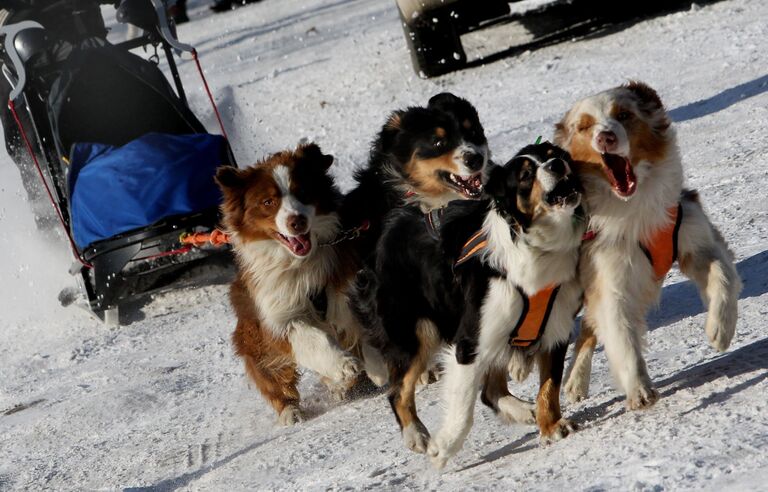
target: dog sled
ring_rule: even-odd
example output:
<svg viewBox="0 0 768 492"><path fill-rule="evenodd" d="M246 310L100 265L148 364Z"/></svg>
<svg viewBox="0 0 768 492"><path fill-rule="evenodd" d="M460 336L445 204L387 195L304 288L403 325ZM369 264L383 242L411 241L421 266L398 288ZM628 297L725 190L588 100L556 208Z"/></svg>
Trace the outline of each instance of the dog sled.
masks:
<svg viewBox="0 0 768 492"><path fill-rule="evenodd" d="M185 236L210 233L217 225L221 194L213 179L219 165L236 165L222 124L220 136L208 132L189 107L175 59L182 53L190 53L200 69L195 49L176 40L173 25L167 20L165 7L160 0L123 0L117 11L117 21L139 26L143 33L140 37L117 44L109 43L98 3L115 3L91 0L58 0L39 10L45 25L33 19L7 19L0 31L4 47L2 72L10 88L7 110L12 121L3 120L7 140L16 138L27 155L10 155L30 161L70 244L75 259L69 272L77 277L86 308L110 324L117 324L119 306L156 291L210 281L213 277L226 278L232 266L228 247L185 243ZM59 298L64 305L76 301L78 297L66 289ZM137 47L154 54L148 60L129 51ZM171 75L172 85L160 69L160 53ZM207 92L220 125L221 120L209 91ZM202 83L208 88L200 68Z"/></svg>
<svg viewBox="0 0 768 492"><path fill-rule="evenodd" d="M659 12L667 12L690 7L691 3L706 3L718 0L647 0L643 2L618 2L606 0L396 0L401 19L407 45L415 72L425 78L432 77L494 61L561 42L593 36L631 21L638 20ZM468 36L485 30L479 41L466 43Z"/></svg>

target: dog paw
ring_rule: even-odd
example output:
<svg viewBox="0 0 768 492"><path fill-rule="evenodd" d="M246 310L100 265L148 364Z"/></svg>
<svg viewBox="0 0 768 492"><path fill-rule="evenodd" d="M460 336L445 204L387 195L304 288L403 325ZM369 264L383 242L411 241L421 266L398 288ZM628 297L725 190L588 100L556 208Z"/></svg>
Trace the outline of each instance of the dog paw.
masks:
<svg viewBox="0 0 768 492"><path fill-rule="evenodd" d="M650 386L641 386L628 393L626 405L629 410L635 410L646 409L650 407L658 400L659 396L658 392Z"/></svg>
<svg viewBox="0 0 768 492"><path fill-rule="evenodd" d="M562 418L554 424L551 428L541 430L540 438L542 445L548 445L563 439L572 433L578 430L578 428L576 424L566 419Z"/></svg>
<svg viewBox="0 0 768 492"><path fill-rule="evenodd" d="M338 385L346 388L353 385L362 369L362 365L359 360L352 356L344 354L340 358L335 373L331 379Z"/></svg>
<svg viewBox="0 0 768 492"><path fill-rule="evenodd" d="M417 453L424 454L427 450L428 444L430 440L430 436L428 431L422 423L417 421L403 428L402 433L404 442L407 448Z"/></svg>
<svg viewBox="0 0 768 492"><path fill-rule="evenodd" d="M589 387L589 380L578 376L575 372L568 380L564 386L565 396L570 403L576 403L587 398Z"/></svg>
<svg viewBox="0 0 768 492"><path fill-rule="evenodd" d="M508 372L511 378L517 382L522 382L526 380L530 374L532 369L533 357L526 357L522 355L513 355L510 360L507 367Z"/></svg>
<svg viewBox="0 0 768 492"><path fill-rule="evenodd" d="M438 435L429 442L427 453L433 466L437 469L440 470L444 468L448 460L456 454L461 449L461 441L452 443Z"/></svg>
<svg viewBox="0 0 768 492"><path fill-rule="evenodd" d="M434 382L439 381L441 374L439 370L435 366L422 372L417 381L417 385L425 386Z"/></svg>
<svg viewBox="0 0 768 492"><path fill-rule="evenodd" d="M375 373L366 371L367 376L370 380L376 387L381 388L385 386L389 382L389 378L387 374Z"/></svg>
<svg viewBox="0 0 768 492"><path fill-rule="evenodd" d="M500 398L497 403L499 416L505 423L535 424L536 420L535 415L535 404L522 400L510 395Z"/></svg>
<svg viewBox="0 0 768 492"><path fill-rule="evenodd" d="M288 405L281 411L278 417L278 423L283 426L291 426L302 422L303 418L302 414L300 410L297 406L293 405Z"/></svg>
<svg viewBox="0 0 768 492"><path fill-rule="evenodd" d="M339 402L345 399L350 388L351 388L352 384L345 382L341 383L323 378L322 381L326 386L333 401Z"/></svg>
<svg viewBox="0 0 768 492"><path fill-rule="evenodd" d="M731 342L735 332L735 326L730 328L721 323L707 322L705 329L710 345L715 349L720 352L726 351Z"/></svg>

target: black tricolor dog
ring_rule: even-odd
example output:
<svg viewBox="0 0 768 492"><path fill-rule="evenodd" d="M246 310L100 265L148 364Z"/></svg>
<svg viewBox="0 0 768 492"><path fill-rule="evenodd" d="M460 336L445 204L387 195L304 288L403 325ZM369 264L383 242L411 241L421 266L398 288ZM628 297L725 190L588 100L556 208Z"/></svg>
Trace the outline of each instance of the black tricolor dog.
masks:
<svg viewBox="0 0 768 492"><path fill-rule="evenodd" d="M560 416L559 389L566 348L575 314L580 305L581 291L575 275L584 223L580 213L581 186L571 169L570 156L558 147L547 143L525 147L504 166L492 168L485 186L486 200L452 203L443 214L439 240L431 234L420 209L405 207L391 212L377 247L375 268L358 277L358 304L355 308L390 366L391 387L390 401L407 444L429 441L429 434L417 416L414 398L415 382L441 341L452 344L451 356L444 358L447 415L442 429L429 443L428 451L438 467L459 450L470 428L475 399L485 377L484 401L502 415L524 410L517 399L508 393L506 377L488 379L489 374L504 374L512 353L517 350L536 355L541 369L541 386L536 406L536 418L544 440L555 440L565 436L574 427Z"/></svg>
<svg viewBox="0 0 768 492"><path fill-rule="evenodd" d="M453 200L479 198L482 191L482 172L489 159L487 141L476 110L469 102L450 93L441 93L432 97L426 107L410 107L391 114L372 145L368 167L356 173L357 186L346 196L341 211L342 223L345 229L368 226L357 241L357 248L363 260L373 262L371 256L381 232L385 215L394 208L411 203L424 212L443 207Z"/></svg>

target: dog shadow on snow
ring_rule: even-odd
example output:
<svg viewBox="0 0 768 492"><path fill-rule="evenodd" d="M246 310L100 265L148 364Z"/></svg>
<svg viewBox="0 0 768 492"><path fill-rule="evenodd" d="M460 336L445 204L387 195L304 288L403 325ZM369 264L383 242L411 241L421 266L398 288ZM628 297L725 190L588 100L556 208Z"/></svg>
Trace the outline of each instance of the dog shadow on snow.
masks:
<svg viewBox="0 0 768 492"><path fill-rule="evenodd" d="M670 396L680 390L698 388L722 378L730 379L751 373L750 378L735 385L722 388L701 399L697 406L681 412L681 416L698 411L712 404L725 402L736 394L768 379L768 338L763 338L707 361L684 369L654 382L662 398ZM696 288L689 280L664 287L659 309L649 316L649 329L656 329L705 311ZM763 251L737 263L737 269L744 285L740 299L760 296L768 292L768 251ZM579 425L592 427L606 420L615 418L625 413L624 396L612 391L616 396L595 406L589 405L571 414L566 410L565 415ZM460 472L513 455L519 454L538 447L538 432L533 431L483 456L477 461L456 471Z"/></svg>

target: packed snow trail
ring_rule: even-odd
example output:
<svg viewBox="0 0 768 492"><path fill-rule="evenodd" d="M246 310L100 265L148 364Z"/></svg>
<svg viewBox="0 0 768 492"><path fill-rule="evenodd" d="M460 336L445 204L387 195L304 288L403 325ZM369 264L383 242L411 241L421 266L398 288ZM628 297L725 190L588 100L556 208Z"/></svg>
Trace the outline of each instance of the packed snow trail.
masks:
<svg viewBox="0 0 768 492"><path fill-rule="evenodd" d="M505 426L478 402L475 424L462 450L441 474L432 470L426 458L405 450L384 394L339 404L333 404L313 374L303 378L302 391L311 419L293 428L278 428L272 410L248 384L228 338L235 325L224 285L167 293L126 314L125 326L110 330L76 309L58 307L55 294L70 283L67 245L59 238L37 234L14 165L3 155L0 170L0 243L2 250L0 365L0 490L48 489L217 490L437 489L558 490L765 490L768 473L768 211L766 196L768 149L768 4L762 0L729 0L640 22L613 34L555 46L433 80L420 80L412 71L393 1L383 0L267 0L220 15L208 15L207 2L190 0L192 22L179 28L179 39L197 46L241 166L307 137L335 156L334 173L345 190L351 185L351 169L365 164L370 141L391 110L425 102L432 94L447 90L468 98L477 106L496 161L503 162L539 135L551 136L553 125L576 99L635 78L656 87L675 120L689 186L699 189L706 209L733 249L744 282L737 333L731 348L720 355L708 346L703 330L704 310L692 285L675 272L667 279L659 310L651 315L647 359L650 373L663 397L650 411L628 412L611 381L602 350L596 356L590 398L576 405L565 404L564 414L582 425L582 430L551 446L540 447L535 427ZM195 110L212 130L217 126L191 60L180 65ZM441 416L437 384L417 393L421 418L435 431ZM534 379L511 387L516 394L533 399L537 386ZM490 35L478 41L503 47L504 39Z"/></svg>

